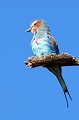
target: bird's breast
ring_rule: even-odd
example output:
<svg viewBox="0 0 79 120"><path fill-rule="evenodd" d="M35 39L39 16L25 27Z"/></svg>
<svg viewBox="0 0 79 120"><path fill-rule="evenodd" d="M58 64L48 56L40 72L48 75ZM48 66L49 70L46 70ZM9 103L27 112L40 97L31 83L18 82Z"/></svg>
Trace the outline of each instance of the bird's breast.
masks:
<svg viewBox="0 0 79 120"><path fill-rule="evenodd" d="M31 44L34 45L38 45L38 39L34 39L36 38L32 39Z"/></svg>
<svg viewBox="0 0 79 120"><path fill-rule="evenodd" d="M47 40L46 38L34 38L33 40L32 38L31 44L34 45L44 45L49 42Z"/></svg>
<svg viewBox="0 0 79 120"><path fill-rule="evenodd" d="M47 40L46 38L34 38L36 39L33 38L31 42L32 49L34 54L37 56L38 56L51 53L52 51L50 44Z"/></svg>

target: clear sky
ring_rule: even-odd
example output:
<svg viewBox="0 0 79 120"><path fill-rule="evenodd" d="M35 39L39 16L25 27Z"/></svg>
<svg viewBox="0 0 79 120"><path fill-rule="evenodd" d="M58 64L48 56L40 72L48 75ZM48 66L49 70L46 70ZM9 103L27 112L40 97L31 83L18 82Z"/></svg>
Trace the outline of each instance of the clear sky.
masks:
<svg viewBox="0 0 79 120"><path fill-rule="evenodd" d="M46 20L50 27L51 31L56 40L59 45L60 51L61 53L66 52L71 54L74 56L79 58L79 1L77 0L22 0L1 0L0 3L0 74L0 120L78 120L79 118L79 67L63 67L63 76L68 88L73 100L72 103L68 97L69 104L69 108L66 107L66 103L64 95L60 85L59 84L55 76L48 71L47 69L40 67L32 69L31 69L24 65L24 61L28 59L29 56L33 56L32 50L31 49L30 42L32 38L32 34L30 33L25 33L25 31L29 26L32 21L36 19L41 19Z"/></svg>

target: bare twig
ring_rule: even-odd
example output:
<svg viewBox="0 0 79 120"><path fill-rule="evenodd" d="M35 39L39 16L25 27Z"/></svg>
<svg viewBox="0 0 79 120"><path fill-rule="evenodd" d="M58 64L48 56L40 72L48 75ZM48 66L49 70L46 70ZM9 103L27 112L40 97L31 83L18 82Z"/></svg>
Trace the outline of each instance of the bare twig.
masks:
<svg viewBox="0 0 79 120"><path fill-rule="evenodd" d="M72 56L67 53L62 53L64 54L55 55L57 54L43 55L39 57L34 56L29 58L28 57L28 62L25 61L25 63L24 61L25 65L27 65L27 66L32 68L40 66L46 67L49 66L79 66L79 59L76 58Z"/></svg>

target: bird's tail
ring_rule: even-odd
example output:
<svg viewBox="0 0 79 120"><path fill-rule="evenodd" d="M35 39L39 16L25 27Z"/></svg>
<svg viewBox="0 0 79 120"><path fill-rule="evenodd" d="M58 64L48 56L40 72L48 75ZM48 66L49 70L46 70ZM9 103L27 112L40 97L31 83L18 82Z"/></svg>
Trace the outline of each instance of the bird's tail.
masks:
<svg viewBox="0 0 79 120"><path fill-rule="evenodd" d="M62 88L66 99L67 105L68 108L68 102L66 94L67 92L69 96L71 100L72 100L72 99L69 93L68 89L64 80L60 71L59 67L47 67L47 69L51 71L57 78Z"/></svg>

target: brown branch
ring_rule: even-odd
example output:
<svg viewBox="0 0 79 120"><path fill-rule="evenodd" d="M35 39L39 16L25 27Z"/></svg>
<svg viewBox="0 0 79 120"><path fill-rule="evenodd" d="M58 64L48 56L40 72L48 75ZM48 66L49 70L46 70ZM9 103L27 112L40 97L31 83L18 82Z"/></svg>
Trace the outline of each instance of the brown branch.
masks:
<svg viewBox="0 0 79 120"><path fill-rule="evenodd" d="M79 66L79 59L76 58L72 56L67 53L62 53L64 54L55 55L57 54L43 55L39 57L35 57L35 56L28 58L28 62L25 61L25 63L24 61L25 65L27 65L27 66L32 68L40 66L46 67L49 66Z"/></svg>

